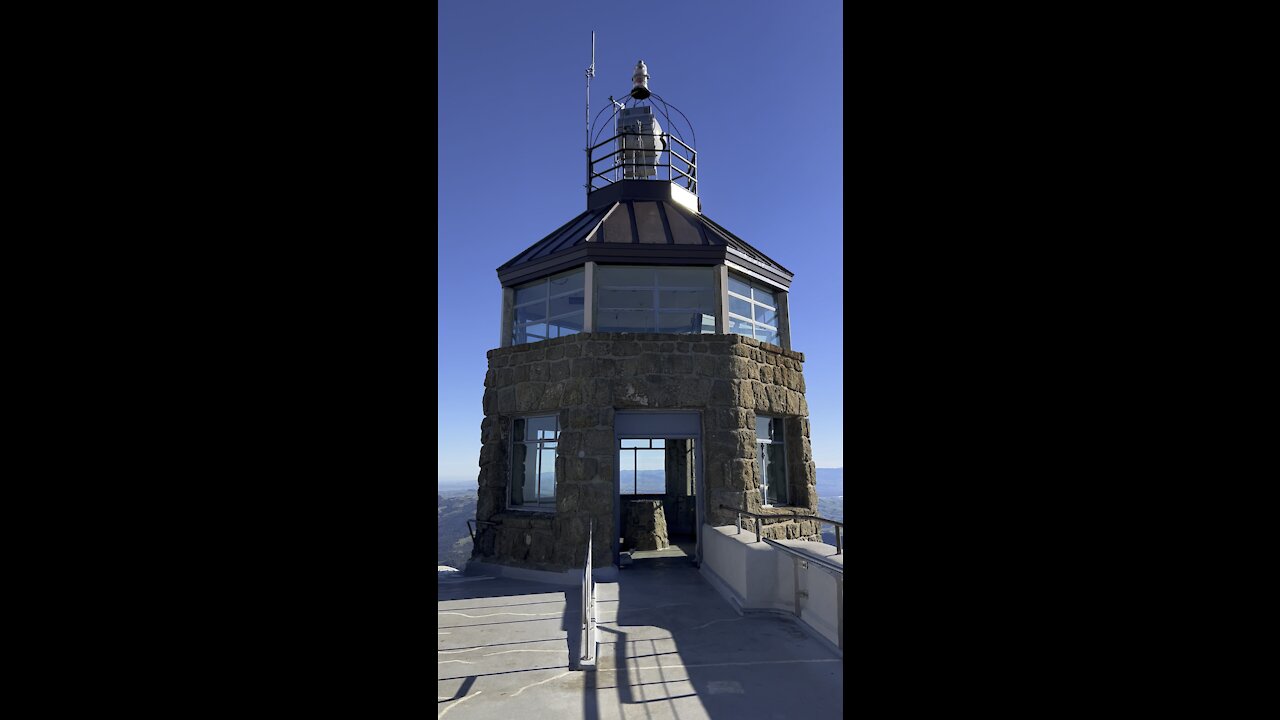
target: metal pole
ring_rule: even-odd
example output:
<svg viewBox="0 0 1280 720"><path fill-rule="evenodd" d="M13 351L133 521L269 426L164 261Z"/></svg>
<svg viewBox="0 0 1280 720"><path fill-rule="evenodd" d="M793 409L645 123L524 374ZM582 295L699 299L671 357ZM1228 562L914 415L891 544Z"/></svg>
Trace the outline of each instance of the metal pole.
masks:
<svg viewBox="0 0 1280 720"><path fill-rule="evenodd" d="M595 75L595 34L592 30L592 59L591 64L586 71L586 92L585 115L585 143L584 147L587 155L587 165L586 190L588 196L591 190L591 168L590 113L590 79Z"/></svg>
<svg viewBox="0 0 1280 720"><path fill-rule="evenodd" d="M837 550L836 554L838 555L842 553L841 531L842 529L840 525L836 525L835 530L836 546Z"/></svg>

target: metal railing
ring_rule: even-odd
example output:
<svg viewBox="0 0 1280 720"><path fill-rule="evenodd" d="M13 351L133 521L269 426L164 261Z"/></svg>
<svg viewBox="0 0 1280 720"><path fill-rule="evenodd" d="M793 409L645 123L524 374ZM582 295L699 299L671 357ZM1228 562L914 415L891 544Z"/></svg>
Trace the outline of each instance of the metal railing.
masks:
<svg viewBox="0 0 1280 720"><path fill-rule="evenodd" d="M766 514L754 513L743 509L721 504L720 508L737 512L737 534L741 534L742 528L742 516L746 515L755 519L755 528L756 542L761 542L761 521L772 519L788 520L793 519L803 519L817 521L835 526L836 555L842 554L842 531L844 523L840 521L836 521L814 515L795 513Z"/></svg>
<svg viewBox="0 0 1280 720"><path fill-rule="evenodd" d="M692 193L697 194L697 151L669 132L658 134L634 132L621 132L595 145L588 149L587 182L588 193L624 179L663 180L680 184ZM628 178L625 168L640 168L654 168L654 176L650 178ZM663 147L645 147L643 142L629 142L624 138L633 136L651 141L656 138L663 140ZM655 162L625 162L626 154L637 156L641 153L653 158ZM596 156L595 151L611 143L617 144L612 152ZM602 170L597 169L598 164L613 158L613 163ZM665 178L661 176L660 168L666 168ZM678 149L682 147L688 158L681 154ZM625 139L619 143L615 143L620 137ZM597 187L597 180L605 183Z"/></svg>
<svg viewBox="0 0 1280 720"><path fill-rule="evenodd" d="M813 556L782 544L770 539L764 539L765 543L774 548L792 556L794 572L794 589L793 612L802 622L800 599L808 596L807 592L800 591L800 569L806 569L812 564L832 575L836 584L837 634L837 646L843 652L843 568L819 557Z"/></svg>
<svg viewBox="0 0 1280 720"><path fill-rule="evenodd" d="M590 520L588 540L582 587L582 602L581 625L583 641L583 647L580 654L580 668L594 670L596 662L595 653L597 642L597 635L595 605L595 589L592 564L592 551L594 528L594 520Z"/></svg>
<svg viewBox="0 0 1280 720"><path fill-rule="evenodd" d="M476 533L478 530L480 525L488 525L493 526L497 524L489 521L480 521L477 519L467 519L466 522L469 534L474 546L476 541ZM476 528L473 529L472 522L476 523Z"/></svg>

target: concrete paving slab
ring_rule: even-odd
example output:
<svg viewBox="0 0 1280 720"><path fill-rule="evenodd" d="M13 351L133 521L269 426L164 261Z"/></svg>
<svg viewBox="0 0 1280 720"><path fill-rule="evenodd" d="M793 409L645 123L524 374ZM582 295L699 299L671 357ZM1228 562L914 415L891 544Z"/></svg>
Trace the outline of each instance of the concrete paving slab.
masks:
<svg viewBox="0 0 1280 720"><path fill-rule="evenodd" d="M659 558L638 563L620 572L618 582L597 584L597 615L599 622L598 670L589 672L575 670L580 636L579 589L510 579L449 575L440 581L438 596L438 716L456 719L509 717L610 719L803 718L843 713L842 661L788 618L765 615L738 616L686 560Z"/></svg>

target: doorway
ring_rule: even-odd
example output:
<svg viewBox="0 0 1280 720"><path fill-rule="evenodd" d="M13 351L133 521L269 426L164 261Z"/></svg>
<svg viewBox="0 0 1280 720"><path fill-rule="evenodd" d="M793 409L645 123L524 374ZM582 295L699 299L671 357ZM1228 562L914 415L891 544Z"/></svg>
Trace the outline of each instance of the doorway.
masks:
<svg viewBox="0 0 1280 720"><path fill-rule="evenodd" d="M633 564L698 564L700 560L699 530L702 522L702 456L700 438L700 415L696 412L636 412L615 413L616 493L614 507L615 526L618 530L613 539L614 563L623 568Z"/></svg>

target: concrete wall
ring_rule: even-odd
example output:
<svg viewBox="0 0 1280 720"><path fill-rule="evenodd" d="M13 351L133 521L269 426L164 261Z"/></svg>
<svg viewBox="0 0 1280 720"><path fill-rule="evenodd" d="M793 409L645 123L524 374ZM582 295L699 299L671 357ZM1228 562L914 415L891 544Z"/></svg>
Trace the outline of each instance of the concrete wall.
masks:
<svg viewBox="0 0 1280 720"><path fill-rule="evenodd" d="M835 645L839 645L840 598L835 576L811 563L807 568L799 567L793 556L757 540L746 528L739 535L735 526L703 527L704 554L701 572L739 611L771 611L794 614L796 607L796 586L808 595L801 598L798 618L812 630ZM778 542L843 566L843 555L835 555L835 547L818 542L793 541Z"/></svg>
<svg viewBox="0 0 1280 720"><path fill-rule="evenodd" d="M610 564L616 461L613 423L617 409L695 409L701 412L706 519L715 526L734 522L735 514L718 508L723 504L764 513L817 512L817 498L802 371L803 355L738 335L700 335L584 333L573 336L488 351L477 518L494 524L481 526L473 556L474 560L556 571L574 568L585 560L586 527L595 520L595 565ZM512 419L516 416L557 412L561 430L556 460L557 504L555 513L506 510ZM761 509L755 437L756 413L785 417L790 508ZM766 530L770 538L818 537L818 525L811 521L778 521Z"/></svg>

